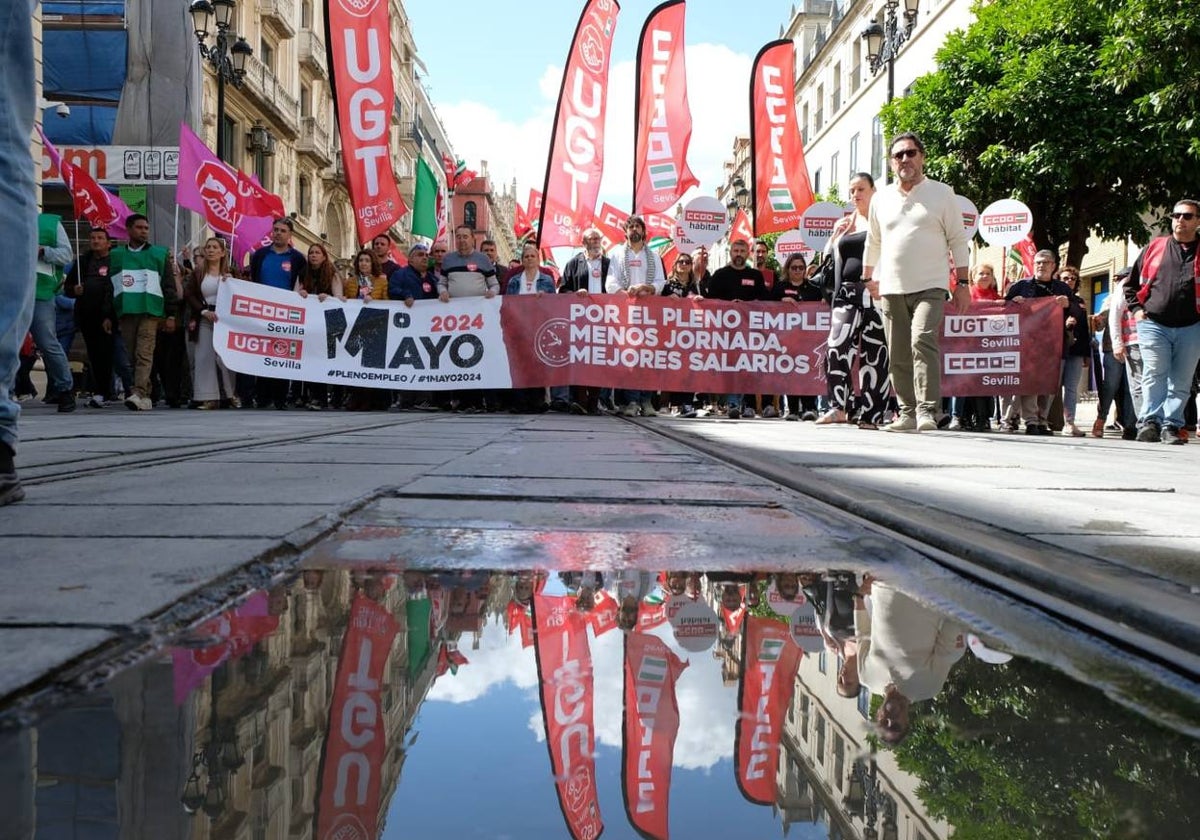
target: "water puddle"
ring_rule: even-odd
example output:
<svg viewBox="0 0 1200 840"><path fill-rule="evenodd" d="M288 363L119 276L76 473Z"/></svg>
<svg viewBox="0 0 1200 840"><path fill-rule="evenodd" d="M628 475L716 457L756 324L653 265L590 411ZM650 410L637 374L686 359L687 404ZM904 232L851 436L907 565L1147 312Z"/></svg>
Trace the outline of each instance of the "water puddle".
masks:
<svg viewBox="0 0 1200 840"><path fill-rule="evenodd" d="M1004 622L1030 622L1016 612L977 613L905 575L863 570L687 572L434 568L418 563L338 565L318 551L296 578L250 595L84 698L29 717L29 726L0 730L0 837L335 838L687 837L888 838L918 840L962 836L1020 838L1198 836L1194 794L1200 787L1198 742L1108 699L1103 688L1081 683L1050 664L1072 645L1058 628L1032 628L1043 644L1016 650ZM1186 730L1191 706L1171 723Z"/></svg>

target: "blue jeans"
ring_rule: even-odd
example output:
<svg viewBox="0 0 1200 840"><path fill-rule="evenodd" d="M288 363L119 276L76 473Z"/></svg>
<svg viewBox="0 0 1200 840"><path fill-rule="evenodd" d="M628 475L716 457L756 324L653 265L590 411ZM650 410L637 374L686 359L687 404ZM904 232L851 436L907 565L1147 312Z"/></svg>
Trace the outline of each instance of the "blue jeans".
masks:
<svg viewBox="0 0 1200 840"><path fill-rule="evenodd" d="M68 361L57 335L55 319L55 301L51 300L35 300L34 311L30 329L36 346L41 354L48 381L47 394L58 394L69 393L73 388L73 380Z"/></svg>
<svg viewBox="0 0 1200 840"><path fill-rule="evenodd" d="M0 443L16 448L19 406L12 394L20 347L28 330L33 311L37 241L37 208L30 140L35 114L35 85L32 30L30 20L34 7L30 0L0 0L0 55L5 55L5 72L0 75L0 230L4 230L7 243L5 271L0 272ZM49 337L55 337L52 324Z"/></svg>
<svg viewBox="0 0 1200 840"><path fill-rule="evenodd" d="M1061 378L1063 406L1063 418L1066 423L1074 423L1077 405L1079 385L1086 357L1070 355L1063 358L1061 365Z"/></svg>
<svg viewBox="0 0 1200 840"><path fill-rule="evenodd" d="M1151 423L1176 429L1184 427L1184 407L1188 400L1195 370L1200 358L1200 323L1185 327L1165 327L1147 317L1138 322L1138 341L1143 363L1142 380L1143 400L1138 419L1139 427Z"/></svg>

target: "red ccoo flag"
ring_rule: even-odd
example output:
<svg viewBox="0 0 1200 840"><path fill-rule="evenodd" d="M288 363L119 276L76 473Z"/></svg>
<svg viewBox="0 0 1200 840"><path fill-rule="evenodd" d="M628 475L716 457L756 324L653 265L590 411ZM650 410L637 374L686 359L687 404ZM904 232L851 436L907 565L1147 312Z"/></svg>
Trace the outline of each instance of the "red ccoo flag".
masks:
<svg viewBox="0 0 1200 840"><path fill-rule="evenodd" d="M784 39L771 42L760 50L753 64L751 87L750 143L755 236L797 228L802 213L815 201L807 170L793 96L795 58L793 41Z"/></svg>
<svg viewBox="0 0 1200 840"><path fill-rule="evenodd" d="M743 240L748 243L752 242L754 238L753 231L748 217L744 210L739 207L732 223L730 235L730 241Z"/></svg>
<svg viewBox="0 0 1200 840"><path fill-rule="evenodd" d="M745 618L743 642L744 666L739 689L739 715L735 738L735 770L739 789L748 801L765 805L774 805L777 793L777 772L784 719L792 699L801 651L792 639L787 624L751 614Z"/></svg>
<svg viewBox="0 0 1200 840"><path fill-rule="evenodd" d="M670 209L689 188L699 183L688 167L686 159L692 130L692 121L687 93L684 48L685 0L669 0L657 7L647 19L642 31L637 56L634 133L635 141L634 183L634 206L637 213L653 213Z"/></svg>
<svg viewBox="0 0 1200 840"><path fill-rule="evenodd" d="M389 154L390 129L394 96L390 56L389 4L384 0L333 0L327 4L328 31L333 34L331 46L331 72L334 82L347 185L353 205L359 242L368 242L397 223L409 211L398 190Z"/></svg>
<svg viewBox="0 0 1200 840"><path fill-rule="evenodd" d="M538 219L539 244L546 247L579 245L583 228L591 223L603 173L604 135L608 77L613 37L620 5L614 0L587 0L576 29L567 60L551 139L544 191L544 199Z"/></svg>

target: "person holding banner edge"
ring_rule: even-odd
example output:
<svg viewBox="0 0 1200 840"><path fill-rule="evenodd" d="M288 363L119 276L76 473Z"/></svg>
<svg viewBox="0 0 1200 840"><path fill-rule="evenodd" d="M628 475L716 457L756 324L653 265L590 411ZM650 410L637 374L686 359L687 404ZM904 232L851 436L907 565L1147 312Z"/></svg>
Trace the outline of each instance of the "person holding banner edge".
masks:
<svg viewBox="0 0 1200 840"><path fill-rule="evenodd" d="M968 273L969 251L960 208L952 188L924 176L925 149L918 136L908 131L895 137L890 145L890 163L897 180L878 191L871 203L863 272L864 284L873 299L880 299L889 354L889 371L900 409L898 417L884 429L891 432L920 432L936 430L941 393L940 383L941 367L940 334L946 300L947 253L953 256L956 278L952 298L956 314L966 314L971 304Z"/></svg>

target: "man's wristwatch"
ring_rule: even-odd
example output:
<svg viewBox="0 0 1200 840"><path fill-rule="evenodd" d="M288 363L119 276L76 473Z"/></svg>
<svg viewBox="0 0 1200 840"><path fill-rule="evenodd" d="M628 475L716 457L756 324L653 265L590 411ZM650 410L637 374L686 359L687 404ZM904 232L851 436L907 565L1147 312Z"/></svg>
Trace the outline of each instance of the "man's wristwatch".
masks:
<svg viewBox="0 0 1200 840"><path fill-rule="evenodd" d="M969 287L970 280L966 278L956 277L955 288Z"/></svg>

